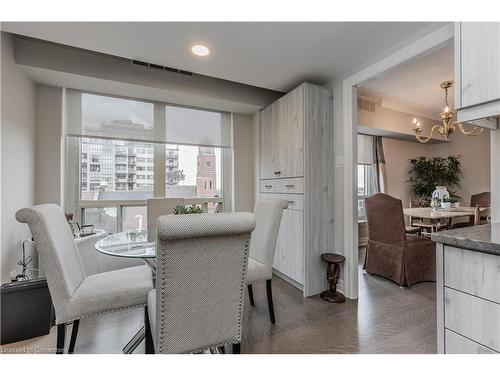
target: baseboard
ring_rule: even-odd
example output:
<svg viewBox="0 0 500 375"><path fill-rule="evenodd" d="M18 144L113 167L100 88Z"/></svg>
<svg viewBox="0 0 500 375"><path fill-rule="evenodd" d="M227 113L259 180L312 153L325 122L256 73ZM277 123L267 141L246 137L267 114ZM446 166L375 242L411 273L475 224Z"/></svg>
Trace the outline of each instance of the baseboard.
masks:
<svg viewBox="0 0 500 375"><path fill-rule="evenodd" d="M277 270L273 268L273 274L290 284L292 285L301 291L303 291L303 285L285 275Z"/></svg>

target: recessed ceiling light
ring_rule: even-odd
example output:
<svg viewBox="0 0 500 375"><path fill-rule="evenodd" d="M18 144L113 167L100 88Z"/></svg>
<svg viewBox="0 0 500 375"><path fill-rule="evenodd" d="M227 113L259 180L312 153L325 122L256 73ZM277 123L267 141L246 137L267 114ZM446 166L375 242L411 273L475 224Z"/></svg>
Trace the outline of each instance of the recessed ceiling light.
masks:
<svg viewBox="0 0 500 375"><path fill-rule="evenodd" d="M198 56L205 56L209 55L210 51L209 48L203 45L194 45L191 50L192 50L193 53Z"/></svg>

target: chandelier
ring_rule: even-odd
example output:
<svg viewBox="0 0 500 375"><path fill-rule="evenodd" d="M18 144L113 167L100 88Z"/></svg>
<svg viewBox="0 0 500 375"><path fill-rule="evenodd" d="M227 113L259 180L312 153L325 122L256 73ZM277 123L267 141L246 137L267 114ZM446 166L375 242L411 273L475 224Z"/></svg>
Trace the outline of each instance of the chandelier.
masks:
<svg viewBox="0 0 500 375"><path fill-rule="evenodd" d="M454 133L456 126L465 136L477 136L484 130L481 128L476 126L475 128L469 131L466 131L463 125L452 120L454 119L455 112L450 110L448 103L448 89L451 88L454 82L453 80L441 82L440 86L445 92L444 102L445 106L444 111L440 115L442 124L434 125L431 129L430 135L427 137L422 137L421 122L416 118L413 119L414 128L412 129L418 141L422 143L427 143L431 138L436 130L446 139Z"/></svg>

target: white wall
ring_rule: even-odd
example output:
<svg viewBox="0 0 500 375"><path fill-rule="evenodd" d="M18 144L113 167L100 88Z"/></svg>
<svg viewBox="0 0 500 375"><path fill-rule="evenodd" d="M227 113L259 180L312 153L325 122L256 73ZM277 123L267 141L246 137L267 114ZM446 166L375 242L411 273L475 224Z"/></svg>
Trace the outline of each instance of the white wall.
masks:
<svg viewBox="0 0 500 375"><path fill-rule="evenodd" d="M35 152L35 204L52 203L61 205L64 202L62 182L63 178L62 171L62 144L61 140L62 134L62 89L60 88L36 85L35 108L36 127L35 132L36 137Z"/></svg>
<svg viewBox="0 0 500 375"><path fill-rule="evenodd" d="M33 84L21 71L14 61L11 39L9 35L2 33L1 38L1 195L1 220L0 224L1 250L1 283L9 280L10 271L14 269L16 263L20 258L21 241L30 235L28 227L24 224L18 223L15 219L15 212L21 208L33 205L35 197L34 191L35 147L35 124L34 119L35 97L35 89Z"/></svg>
<svg viewBox="0 0 500 375"><path fill-rule="evenodd" d="M254 124L252 115L233 114L233 155L234 177L233 189L234 191L234 210L238 212L245 211L253 212L255 192L255 185L254 162L255 158L254 149Z"/></svg>

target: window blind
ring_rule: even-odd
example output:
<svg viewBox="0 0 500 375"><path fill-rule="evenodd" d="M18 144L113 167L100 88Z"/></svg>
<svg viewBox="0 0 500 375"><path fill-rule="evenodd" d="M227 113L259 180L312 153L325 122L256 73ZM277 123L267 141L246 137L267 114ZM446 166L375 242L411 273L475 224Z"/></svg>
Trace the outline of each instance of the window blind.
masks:
<svg viewBox="0 0 500 375"><path fill-rule="evenodd" d="M358 164L369 164L369 165L373 164L373 137L368 135L358 134Z"/></svg>
<svg viewBox="0 0 500 375"><path fill-rule="evenodd" d="M231 144L231 117L230 113L205 110L175 106L163 103L84 92L78 90L66 89L66 131L68 136L79 137L92 137L168 144L180 144L200 146L225 147L229 148Z"/></svg>

